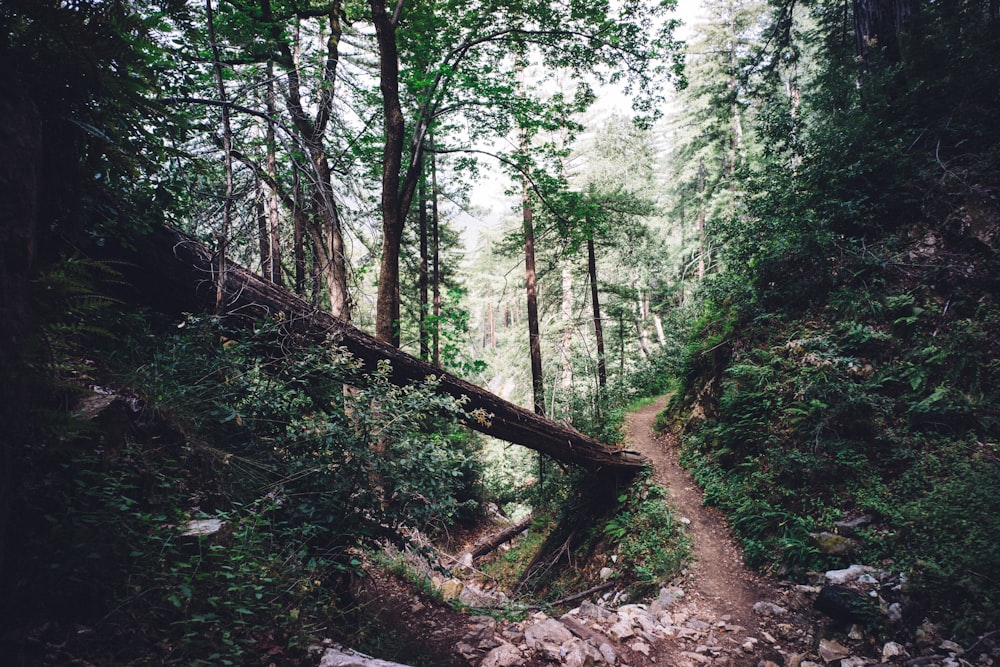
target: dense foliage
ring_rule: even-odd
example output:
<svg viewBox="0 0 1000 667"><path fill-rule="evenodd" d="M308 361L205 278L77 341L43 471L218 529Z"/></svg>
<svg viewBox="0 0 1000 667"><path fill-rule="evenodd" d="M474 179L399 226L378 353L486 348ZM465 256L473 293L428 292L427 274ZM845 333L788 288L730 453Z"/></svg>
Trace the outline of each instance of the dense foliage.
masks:
<svg viewBox="0 0 1000 667"><path fill-rule="evenodd" d="M732 79L745 89L745 152L752 157L736 173L736 207L708 218L707 233L719 249L720 265L701 290L700 316L691 328L689 349L678 368L684 385L674 404L673 420L694 409L685 427L686 460L705 489L706 500L725 509L743 541L750 563L792 573L862 561L907 571L918 606L910 613L949 617L960 635L996 625L1000 590L993 577L1000 553L989 537L998 531L996 498L1000 475L997 453L997 302L997 136L987 129L999 111L997 16L981 3L921 7L875 36L854 37L839 5L817 3L805 8L777 7L765 51L745 61L756 65ZM875 518L857 550L847 555L824 555L814 535L864 513ZM865 3L855 3L855 19L866 11Z"/></svg>
<svg viewBox="0 0 1000 667"><path fill-rule="evenodd" d="M17 583L8 594L25 619L71 622L99 612L102 617L86 641L69 646L112 665L141 660L167 664L243 664L250 652L267 652L288 662L303 654L317 629L332 622L347 632L347 581L358 572L360 548L399 538L401 525L433 533L477 512L479 467L469 434L456 428L461 406L434 393L434 381L400 388L387 382L387 369L362 377L355 362L337 348L298 349L267 326L238 341L215 320L190 317L180 322L131 316L119 326L113 351L101 355L114 383L131 389L97 414L96 421L72 420L26 453L21 491L14 503L16 530L24 536L11 555ZM206 537L185 536L193 520L221 520L222 531ZM64 631L57 624L45 641Z"/></svg>

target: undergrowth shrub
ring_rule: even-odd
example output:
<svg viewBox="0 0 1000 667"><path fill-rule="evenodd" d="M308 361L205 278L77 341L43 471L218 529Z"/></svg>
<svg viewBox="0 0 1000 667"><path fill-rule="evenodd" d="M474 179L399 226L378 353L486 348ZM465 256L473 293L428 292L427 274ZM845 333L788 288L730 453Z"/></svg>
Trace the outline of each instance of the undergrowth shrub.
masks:
<svg viewBox="0 0 1000 667"><path fill-rule="evenodd" d="M115 376L111 383L129 388L134 411L120 441L108 442L102 425L71 419L52 427L52 434L24 457L24 484L15 505L25 537L15 555L23 587L13 591L27 617L86 623L101 619L93 633L74 639L73 647L103 664L130 664L139 658L162 664L244 664L250 656L271 655L276 661L294 663L321 632L334 636L343 607L336 601L359 564L357 550L397 536L402 525L435 532L476 513L480 496L477 442L457 423L466 416L459 401L438 394L434 377L402 388L391 384L387 364L365 373L354 359L335 346L301 347L283 336L277 325L262 324L251 334L228 331L221 320L189 316L179 323L130 314L116 324L114 352L98 353ZM228 526L221 541L181 536L190 519L222 520Z"/></svg>
<svg viewBox="0 0 1000 667"><path fill-rule="evenodd" d="M691 556L691 544L682 524L669 504L664 489L650 481L648 471L632 484L627 491L618 497L618 507L613 517L604 524L603 533L611 542L611 546L620 558L613 564L626 580L634 581L635 590L641 594L651 592L678 575Z"/></svg>
<svg viewBox="0 0 1000 667"><path fill-rule="evenodd" d="M681 458L704 490L705 501L726 511L752 565L794 575L855 562L890 562L912 574L913 595L926 610L956 623L959 631L984 628L998 619L996 583L989 573L997 569L997 552L987 536L996 532L998 474L996 410L996 367L990 361L999 341L985 322L995 322L997 309L988 299L966 311L954 310L930 291L913 289L893 293L866 291L867 305L850 310L856 317L842 318L828 306L797 321L756 318L753 328L718 330L721 336L692 341L692 354L701 355L701 362L690 364L687 397L671 404L675 415L714 382L714 410L686 424ZM864 532L859 550L847 556L822 554L811 534L833 530L836 521L870 513L875 523ZM726 347L731 353L706 362L707 345Z"/></svg>

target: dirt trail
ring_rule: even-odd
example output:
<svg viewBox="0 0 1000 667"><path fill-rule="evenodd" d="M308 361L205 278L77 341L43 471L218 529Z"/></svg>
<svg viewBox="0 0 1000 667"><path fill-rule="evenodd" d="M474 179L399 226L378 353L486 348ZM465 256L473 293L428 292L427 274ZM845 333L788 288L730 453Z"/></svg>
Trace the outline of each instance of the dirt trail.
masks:
<svg viewBox="0 0 1000 667"><path fill-rule="evenodd" d="M690 521L689 530L695 561L688 569L687 594L719 616L730 615L734 623L742 626L752 633L758 630L757 619L752 609L755 602L769 599L774 596L767 582L748 570L743 563L741 553L720 511L702 505L702 494L688 473L679 465L676 437L671 435L657 436L653 429L655 417L665 406L668 397L662 397L654 403L627 415L625 423L626 445L652 459L654 481L667 489L669 497L681 516Z"/></svg>

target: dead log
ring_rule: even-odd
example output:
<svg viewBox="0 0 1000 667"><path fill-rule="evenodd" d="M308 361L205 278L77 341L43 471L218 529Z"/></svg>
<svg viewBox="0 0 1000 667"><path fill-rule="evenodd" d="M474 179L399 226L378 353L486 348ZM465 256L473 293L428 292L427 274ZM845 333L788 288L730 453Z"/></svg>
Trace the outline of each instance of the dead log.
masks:
<svg viewBox="0 0 1000 667"><path fill-rule="evenodd" d="M493 551L503 544L511 540L529 527L533 518L530 516L521 521L499 532L478 541L469 552L473 559L479 558Z"/></svg>
<svg viewBox="0 0 1000 667"><path fill-rule="evenodd" d="M324 343L342 346L372 370L380 360L391 362L391 380L399 384L425 380L429 375L438 378L440 390L456 398L468 397L464 408L472 417L465 423L468 427L493 437L533 449L558 460L597 472L631 476L649 464L648 459L637 452L611 447L573 429L556 423L502 399L483 389L439 369L367 334L234 263L227 263L222 291L227 323L251 327L267 319L278 321L283 331L312 343ZM121 271L138 292L135 296L156 309L172 313L214 311L218 276L213 252L190 236L167 227L157 226L149 233L134 240L132 247L120 252L129 265Z"/></svg>

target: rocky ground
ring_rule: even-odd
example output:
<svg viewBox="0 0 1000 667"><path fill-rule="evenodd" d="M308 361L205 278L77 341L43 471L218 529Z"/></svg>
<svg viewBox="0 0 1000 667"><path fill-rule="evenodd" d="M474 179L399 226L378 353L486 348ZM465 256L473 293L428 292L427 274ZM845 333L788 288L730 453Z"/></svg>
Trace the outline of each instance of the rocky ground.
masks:
<svg viewBox="0 0 1000 667"><path fill-rule="evenodd" d="M744 567L740 553L720 513L702 506L700 492L677 461L675 441L654 435L652 422L663 405L661 401L628 416L626 444L653 459L655 481L668 489L670 499L688 525L695 560L683 577L662 589L656 599L633 601L612 588L595 594L558 618L538 611L517 622L461 613L439 602L415 599L406 586L381 574L367 580L368 598L379 607L381 622L406 629L440 657L437 664L482 667L511 667L516 665L631 666L668 665L674 667L698 667L702 665L774 667L859 667L865 665L904 665L908 667L956 667L1000 664L1000 633L989 633L965 648L943 637L929 620L908 634L898 625L905 600L901 575L863 565L817 574L811 585L796 585L755 575ZM445 597L457 598L474 608L506 603L502 593L486 590L477 582L471 560L441 555L438 569L428 568L426 573ZM387 667L396 664L375 660L329 645L320 654L320 667ZM864 628L877 614L878 635Z"/></svg>

